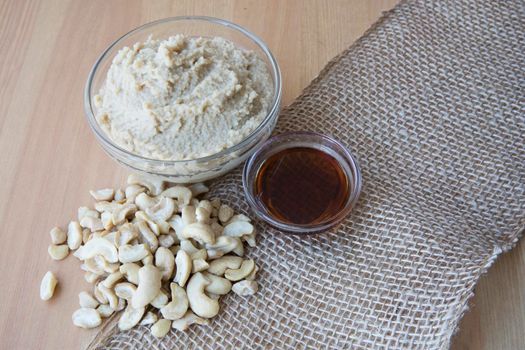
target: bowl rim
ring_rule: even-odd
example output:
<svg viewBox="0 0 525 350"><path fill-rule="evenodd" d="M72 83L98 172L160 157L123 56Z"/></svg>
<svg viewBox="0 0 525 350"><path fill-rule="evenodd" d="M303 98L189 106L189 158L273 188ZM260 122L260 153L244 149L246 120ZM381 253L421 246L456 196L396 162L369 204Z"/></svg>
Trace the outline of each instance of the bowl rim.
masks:
<svg viewBox="0 0 525 350"><path fill-rule="evenodd" d="M84 110L88 123L98 139L106 146L117 152L129 157L149 163L158 163L164 166L193 163L202 163L214 160L242 149L247 145L254 141L260 133L275 118L278 113L282 96L282 80L280 68L274 56L265 43L256 35L241 26L226 20L207 16L175 16L161 19L146 23L135 28L121 36L109 45L100 55L95 62L90 71L84 89ZM217 24L235 30L247 37L259 47L263 51L270 63L271 69L270 73L273 77L274 81L274 93L270 108L266 115L259 125L246 137L240 142L219 152L203 157L192 159L170 160L165 160L146 157L129 151L113 142L101 128L96 119L92 103L91 92L93 80L99 66L104 59L108 58L109 53L120 43L125 39L134 34L157 25L169 22L186 21L184 20L211 22L210 23Z"/></svg>
<svg viewBox="0 0 525 350"><path fill-rule="evenodd" d="M289 234L295 234L300 235L320 233L328 230L339 224L343 219L349 215L356 205L361 193L363 183L361 170L356 158L346 146L332 136L312 131L288 131L276 135L265 141L263 145L256 150L245 163L242 173L242 182L247 202L251 208L255 215L270 225ZM275 152L272 152L276 145L281 146L279 151L292 147L294 143L307 138L314 138L328 142L330 146L324 145L331 149L337 148L341 153L341 155L349 167L350 172L347 177L354 182L345 205L340 211L324 221L317 224L297 224L285 222L277 219L267 212L266 208L260 201L256 200L253 190L253 186L249 186L249 179L251 171L256 167L255 171L258 172L261 165ZM312 146L321 143L319 142L311 142Z"/></svg>

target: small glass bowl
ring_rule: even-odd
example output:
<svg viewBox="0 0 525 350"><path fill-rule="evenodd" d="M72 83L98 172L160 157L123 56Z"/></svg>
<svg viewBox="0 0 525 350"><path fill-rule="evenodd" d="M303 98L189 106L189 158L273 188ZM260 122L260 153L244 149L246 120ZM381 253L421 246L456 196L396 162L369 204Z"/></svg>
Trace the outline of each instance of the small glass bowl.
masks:
<svg viewBox="0 0 525 350"><path fill-rule="evenodd" d="M84 93L84 107L87 120L97 139L107 154L112 158L136 172L157 176L171 182L182 183L191 183L203 181L220 176L238 166L252 154L271 134L276 124L280 109L282 90L280 69L273 55L261 39L240 26L224 20L209 17L191 16L169 18L156 21L143 25L129 32L110 45L97 60L89 74ZM263 121L254 131L238 144L212 155L192 160L161 160L144 157L133 153L121 147L112 141L99 125L96 119L96 109L93 103L93 98L98 92L104 83L107 72L116 53L125 46L131 46L137 42L145 42L150 35L155 39L163 39L176 34L182 34L195 37L222 37L231 41L239 47L255 51L258 56L267 64L268 71L273 81L274 92L271 107Z"/></svg>
<svg viewBox="0 0 525 350"><path fill-rule="evenodd" d="M360 170L357 162L348 149L339 142L328 136L312 132L290 132L277 135L266 141L249 159L244 166L243 175L243 185L247 200L252 209L258 217L270 224L272 226L284 231L291 233L300 234L315 233L327 230L335 226L348 215L356 203L360 193L362 184L362 179ZM270 157L275 154L286 149L304 147L317 149L330 155L336 159L341 167L344 171L348 180L349 194L345 204L340 211L322 222L314 224L293 224L281 221L272 216L265 205L255 193L255 182L259 171L264 162Z"/></svg>

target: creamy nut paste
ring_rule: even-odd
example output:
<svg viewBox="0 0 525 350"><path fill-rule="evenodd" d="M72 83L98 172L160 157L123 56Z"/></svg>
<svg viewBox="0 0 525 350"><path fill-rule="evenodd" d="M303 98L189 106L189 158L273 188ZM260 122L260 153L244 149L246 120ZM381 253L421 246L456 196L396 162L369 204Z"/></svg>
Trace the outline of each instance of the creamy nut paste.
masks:
<svg viewBox="0 0 525 350"><path fill-rule="evenodd" d="M97 110L97 120L109 137L123 148L144 157L163 160L183 160L199 158L213 154L239 143L261 123L269 110L273 95L272 81L265 64L254 52L239 48L224 38L196 38L177 35L164 40L148 40L120 50L115 57L110 68L104 85L94 99Z"/></svg>

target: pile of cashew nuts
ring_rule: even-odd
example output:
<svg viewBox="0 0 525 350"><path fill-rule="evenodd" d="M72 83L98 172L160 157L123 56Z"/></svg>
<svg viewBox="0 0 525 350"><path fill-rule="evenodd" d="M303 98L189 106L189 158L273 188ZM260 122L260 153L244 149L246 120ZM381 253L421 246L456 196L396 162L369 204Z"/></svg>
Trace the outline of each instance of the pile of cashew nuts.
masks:
<svg viewBox="0 0 525 350"><path fill-rule="evenodd" d="M70 222L66 232L59 228L53 228L50 233L52 243L47 250L52 259L61 260L67 257L70 251L82 262L81 268L85 271L85 280L94 285L92 293L84 291L79 294L80 308L74 312L72 318L74 325L84 328L98 327L104 318L124 309L117 324L121 330L128 330L137 325L151 325L151 333L157 337L164 337L170 329L185 330L192 324L205 324L219 312L219 298L231 291L243 297L257 292L258 286L254 279L258 269L252 259L244 259L244 241L251 247L255 246L255 230L248 217L242 214L234 215L234 210L217 199L199 200L195 198L209 189L201 183L189 186L171 185L160 180L133 174L128 177L128 186L123 190L104 189L90 192L95 201L94 208L81 207L78 211L78 221ZM42 300L49 300L53 295L58 278L48 270L41 283L40 294Z"/></svg>

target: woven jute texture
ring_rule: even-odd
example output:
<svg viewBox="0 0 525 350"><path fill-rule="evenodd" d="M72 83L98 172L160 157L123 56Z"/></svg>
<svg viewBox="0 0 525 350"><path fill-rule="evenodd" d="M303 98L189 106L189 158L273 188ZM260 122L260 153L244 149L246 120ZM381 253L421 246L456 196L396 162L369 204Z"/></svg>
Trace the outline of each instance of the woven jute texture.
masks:
<svg viewBox="0 0 525 350"><path fill-rule="evenodd" d="M276 132L304 129L329 134L342 141L358 159L363 173L364 187L357 207L339 227L328 233L308 237L288 236L258 222L258 246L248 252L261 268L258 278L260 290L255 296L247 298L229 295L222 299L220 315L213 319L210 326L195 326L186 333L172 331L162 340L155 339L145 326L121 333L113 325L106 328L90 347L98 349L447 349L476 283L498 255L514 246L525 225L525 3L521 1L432 1L404 1L387 14L350 48L331 61L299 98L282 112ZM250 213L243 194L240 168L212 183L212 196L219 196L238 210Z"/></svg>

